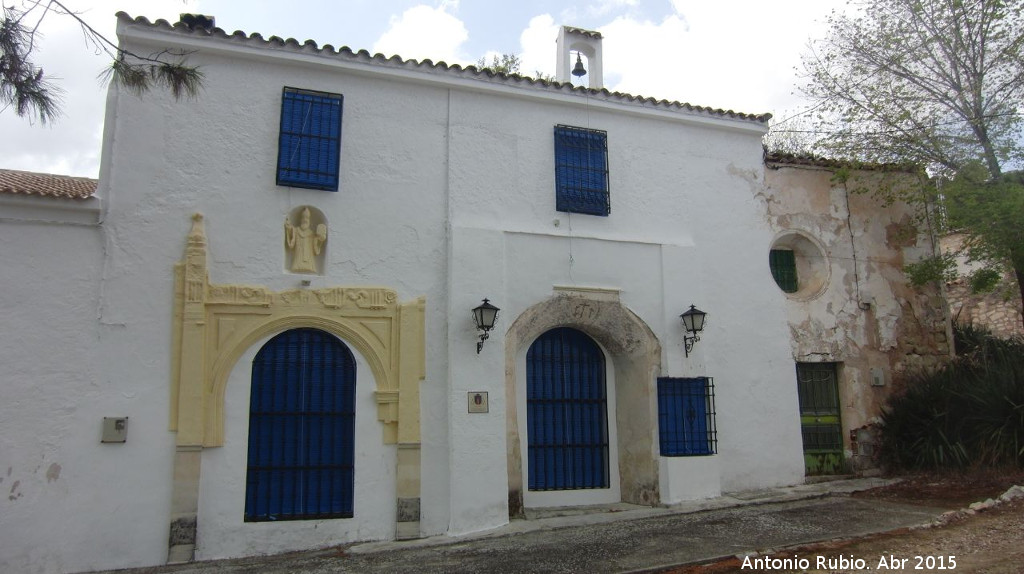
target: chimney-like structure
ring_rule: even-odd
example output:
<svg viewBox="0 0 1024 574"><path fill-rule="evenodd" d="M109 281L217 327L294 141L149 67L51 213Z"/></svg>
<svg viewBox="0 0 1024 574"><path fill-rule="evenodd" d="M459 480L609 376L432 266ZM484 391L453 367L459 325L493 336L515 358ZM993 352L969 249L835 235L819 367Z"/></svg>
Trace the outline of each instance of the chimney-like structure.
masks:
<svg viewBox="0 0 1024 574"><path fill-rule="evenodd" d="M557 42L556 80L565 83L569 83L571 79L571 74L576 62L576 54L581 53L585 58L584 65L587 72L586 76L589 88L598 89L603 88L602 53L602 37L599 32L586 30L563 25L559 31Z"/></svg>
<svg viewBox="0 0 1024 574"><path fill-rule="evenodd" d="M181 13L179 17L179 22L184 24L191 30L195 30L199 29L207 31L211 31L215 26L215 17L201 14Z"/></svg>

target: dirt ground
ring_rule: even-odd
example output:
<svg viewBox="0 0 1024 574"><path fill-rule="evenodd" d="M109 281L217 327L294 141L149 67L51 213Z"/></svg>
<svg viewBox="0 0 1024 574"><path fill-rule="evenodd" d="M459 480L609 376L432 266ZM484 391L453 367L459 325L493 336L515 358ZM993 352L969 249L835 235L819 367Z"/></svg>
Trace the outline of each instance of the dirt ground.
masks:
<svg viewBox="0 0 1024 574"><path fill-rule="evenodd" d="M985 510L950 514L944 522L928 528L905 529L852 540L833 541L787 549L768 556L751 557L750 562L737 559L673 570L672 574L717 574L735 572L761 572L854 573L871 571L892 572L960 572L986 574L1024 574L1024 498ZM1024 485L1024 470L912 475L897 484L867 491L853 495L955 510L965 509L972 503L996 498L1013 485ZM755 563L754 558L771 559L770 563Z"/></svg>

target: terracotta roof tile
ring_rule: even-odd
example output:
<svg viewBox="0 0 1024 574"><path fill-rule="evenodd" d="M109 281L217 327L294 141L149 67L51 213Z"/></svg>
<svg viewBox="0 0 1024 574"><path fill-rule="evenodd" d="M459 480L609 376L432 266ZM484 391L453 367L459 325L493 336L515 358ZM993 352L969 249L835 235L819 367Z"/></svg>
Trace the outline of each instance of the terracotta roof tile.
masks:
<svg viewBox="0 0 1024 574"><path fill-rule="evenodd" d="M578 33L592 38L598 39L602 39L602 36L600 32L588 30L576 27L566 26L566 30L570 32Z"/></svg>
<svg viewBox="0 0 1024 574"><path fill-rule="evenodd" d="M770 166L779 166L784 165L795 166L800 165L827 168L845 168L869 171L902 172L915 172L920 171L919 167L909 163L904 164L888 163L875 163L835 158L830 158L808 154L797 154L781 152L769 152L765 150L764 155L764 162Z"/></svg>
<svg viewBox="0 0 1024 574"><path fill-rule="evenodd" d="M79 177L12 170L0 169L0 193L18 194L77 199L87 199L93 196L96 190L98 181L94 179Z"/></svg>
<svg viewBox="0 0 1024 574"><path fill-rule="evenodd" d="M487 68L454 64L450 65L442 61L436 63L429 59L418 61L414 59L404 59L396 55L371 54L365 50L355 51L346 46L335 49L330 43L320 47L313 39L301 42L293 38L283 39L274 35L266 39L258 33L247 34L243 31L227 32L220 27L205 28L197 27L193 28L181 22L172 24L161 18L152 23L145 17L133 18L123 11L117 13L118 19L125 24L158 29L193 36L210 36L242 44L250 44L263 47L283 48L302 53L333 56L343 59L388 67L415 69L424 67L444 71L454 75L488 81L496 81L511 84L524 84L542 89L584 94L622 103L681 111L701 115L741 120L766 125L771 117L770 113L751 114L695 105L677 101L662 100L601 89L595 89L554 81L541 80L516 74L499 73Z"/></svg>

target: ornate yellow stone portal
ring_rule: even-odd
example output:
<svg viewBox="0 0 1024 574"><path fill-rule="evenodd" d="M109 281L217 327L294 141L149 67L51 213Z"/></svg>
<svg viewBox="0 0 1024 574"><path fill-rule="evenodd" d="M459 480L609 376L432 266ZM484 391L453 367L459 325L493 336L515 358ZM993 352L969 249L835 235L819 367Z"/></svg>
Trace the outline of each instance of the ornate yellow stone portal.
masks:
<svg viewBox="0 0 1024 574"><path fill-rule="evenodd" d="M175 265L175 278L170 420L170 430L177 432L171 548L194 545L196 512L198 507L199 452L204 448L224 445L224 401L227 378L241 355L261 339L292 328L311 327L330 332L357 349L368 362L376 383L377 416L383 425L383 443L399 445L397 498L401 506L419 498L419 452L420 436L419 383L425 376L424 297L400 304L395 291L386 288L364 287L335 287L274 292L262 286L210 284L207 269L207 244L202 214L194 214L183 261Z"/></svg>

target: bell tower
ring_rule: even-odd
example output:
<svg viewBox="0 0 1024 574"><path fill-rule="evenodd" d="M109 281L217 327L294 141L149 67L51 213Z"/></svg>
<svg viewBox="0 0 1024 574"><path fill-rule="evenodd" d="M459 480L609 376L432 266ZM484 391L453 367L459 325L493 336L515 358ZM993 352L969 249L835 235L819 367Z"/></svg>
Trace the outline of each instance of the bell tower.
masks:
<svg viewBox="0 0 1024 574"><path fill-rule="evenodd" d="M582 70L587 80L587 87L594 89L603 89L602 52L602 36L599 32L566 26L561 26L556 43L557 47L556 80L565 83L570 83L572 74L579 76Z"/></svg>

